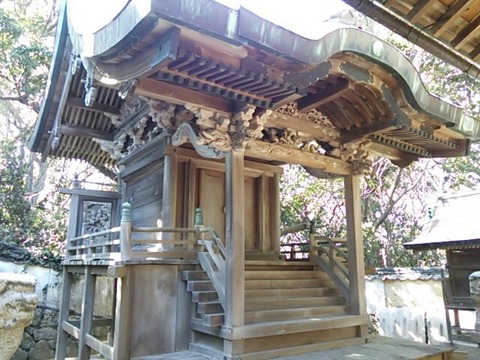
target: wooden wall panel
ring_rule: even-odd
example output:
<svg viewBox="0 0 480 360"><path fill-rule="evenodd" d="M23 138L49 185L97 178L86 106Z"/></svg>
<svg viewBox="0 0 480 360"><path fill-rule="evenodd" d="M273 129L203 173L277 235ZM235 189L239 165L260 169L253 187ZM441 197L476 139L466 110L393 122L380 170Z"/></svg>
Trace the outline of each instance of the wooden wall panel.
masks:
<svg viewBox="0 0 480 360"><path fill-rule="evenodd" d="M179 309L177 305L179 274L178 266L170 265L139 265L130 267L131 284L132 288L131 311L131 348L131 357L137 357L176 351L176 335L177 313ZM146 312L145 309L152 309Z"/></svg>
<svg viewBox="0 0 480 360"><path fill-rule="evenodd" d="M209 227L213 227L223 241L225 238L225 174L222 172L204 169L200 169L199 182L199 200L198 207L203 208L204 224Z"/></svg>
<svg viewBox="0 0 480 360"><path fill-rule="evenodd" d="M146 174L141 178L130 181L126 183L126 201L130 202L132 206L132 220L133 226L162 226L162 218L161 214L162 208L163 169L161 168L153 172Z"/></svg>

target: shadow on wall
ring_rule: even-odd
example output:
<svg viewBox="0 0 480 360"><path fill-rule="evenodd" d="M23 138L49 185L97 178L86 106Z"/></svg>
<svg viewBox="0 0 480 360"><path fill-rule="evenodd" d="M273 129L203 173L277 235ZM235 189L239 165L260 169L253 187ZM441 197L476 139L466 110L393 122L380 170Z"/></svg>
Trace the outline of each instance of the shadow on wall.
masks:
<svg viewBox="0 0 480 360"><path fill-rule="evenodd" d="M402 338L425 343L436 344L448 341L448 334L446 322L441 280L442 274L440 268L394 268L392 269L378 269L376 274L366 276L366 286L367 312L377 321L379 335Z"/></svg>

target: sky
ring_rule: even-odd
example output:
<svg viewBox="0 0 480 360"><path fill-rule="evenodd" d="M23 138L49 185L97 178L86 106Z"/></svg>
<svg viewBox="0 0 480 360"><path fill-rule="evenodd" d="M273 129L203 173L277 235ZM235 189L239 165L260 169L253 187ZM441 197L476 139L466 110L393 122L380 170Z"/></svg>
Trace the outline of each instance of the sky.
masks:
<svg viewBox="0 0 480 360"><path fill-rule="evenodd" d="M237 10L241 5L268 20L308 38L317 39L322 36L322 28L321 23L330 17L349 7L340 0L214 0ZM128 0L68 0L68 9L71 14L79 14L73 18L75 29L80 33L91 33L100 28L103 24L107 23L124 7ZM97 9L92 13L91 8Z"/></svg>

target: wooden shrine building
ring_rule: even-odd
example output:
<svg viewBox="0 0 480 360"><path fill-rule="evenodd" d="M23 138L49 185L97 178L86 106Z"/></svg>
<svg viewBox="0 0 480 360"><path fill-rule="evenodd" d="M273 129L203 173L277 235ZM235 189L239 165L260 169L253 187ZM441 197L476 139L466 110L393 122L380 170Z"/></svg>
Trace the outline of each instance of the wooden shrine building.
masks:
<svg viewBox="0 0 480 360"><path fill-rule="evenodd" d="M459 311L475 311L476 307L471 295L469 277L473 272L480 271L480 230L478 223L477 215L480 208L480 193L468 193L441 197L432 219L423 226L422 231L416 239L408 243L404 244L406 249L417 251L433 249L445 249L448 273L443 283L443 293L447 318L447 323L450 339L471 340L470 336L473 329L469 329L462 325ZM451 312L454 317L449 317Z"/></svg>
<svg viewBox="0 0 480 360"><path fill-rule="evenodd" d="M61 15L46 96L30 145L32 150L47 156L81 159L118 178L119 193L94 192L83 189L71 189L72 207L63 282L63 296L56 360L64 358L67 335L79 339L79 359L87 360L93 349L106 358L122 360L189 349L221 359L266 359L365 342L367 331L359 179L370 168L373 156L383 156L402 167L419 158L468 155L469 141L480 137L480 123L459 109L427 93L414 67L397 49L370 34L356 28L326 25L324 35L318 40L309 40L270 22L245 9L234 10L210 0L119 0L100 26L90 34L77 29L78 13L68 3ZM309 262L284 262L280 255L280 228L279 179L284 163L295 163L314 170L318 175L344 177L347 231L347 252L338 250L335 242L325 237L311 246ZM103 318L94 317L95 285L98 276L113 278L112 314ZM106 230L86 232L86 212L94 201L105 203L111 214ZM83 304L79 322L69 315L72 278L76 273L84 277ZM107 327L111 335L105 340L94 335L96 327Z"/></svg>

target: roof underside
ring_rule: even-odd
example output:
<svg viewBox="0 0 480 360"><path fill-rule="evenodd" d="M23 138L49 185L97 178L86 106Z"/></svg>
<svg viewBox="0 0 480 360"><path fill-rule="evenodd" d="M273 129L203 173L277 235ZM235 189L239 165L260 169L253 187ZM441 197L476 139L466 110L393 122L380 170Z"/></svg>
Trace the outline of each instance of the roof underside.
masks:
<svg viewBox="0 0 480 360"><path fill-rule="evenodd" d="M274 142L277 134L289 139L290 132L321 144L326 155L343 159L346 144L367 139L372 145L369 150L400 162L406 159L406 163L419 157L464 155L468 150L468 140L480 137L479 122L465 115L463 111L427 93L413 65L393 47L366 32L352 28L329 28L320 40L309 40L271 23L244 9L235 11L215 2L199 0L204 6L188 6L191 2L183 0L152 1L150 9L136 8L138 1L132 0L114 20L87 40L71 30L71 37L57 44L54 63L62 66L52 67L52 84L31 140L32 150L51 156L82 159L100 167L112 167L116 162L102 148L120 140L137 146L151 138L158 111L152 108L152 101L172 104L170 127L188 121L200 124L199 115L192 115L191 107L199 107L226 117L245 107L254 107L256 116L272 110L271 116L266 118L262 138ZM84 66L77 67L70 57L70 39L75 52L84 55ZM131 98L130 91L146 98L146 102L123 101L119 93ZM120 80L120 86L106 85L99 81L101 77ZM131 125L143 121L141 131ZM85 96L95 99L86 106ZM60 33L67 32L65 23ZM94 95L88 90L94 87Z"/></svg>
<svg viewBox="0 0 480 360"><path fill-rule="evenodd" d="M480 2L476 0L342 0L346 3L363 13L373 18L412 42L419 45L440 58L450 63L474 78L480 78Z"/></svg>

